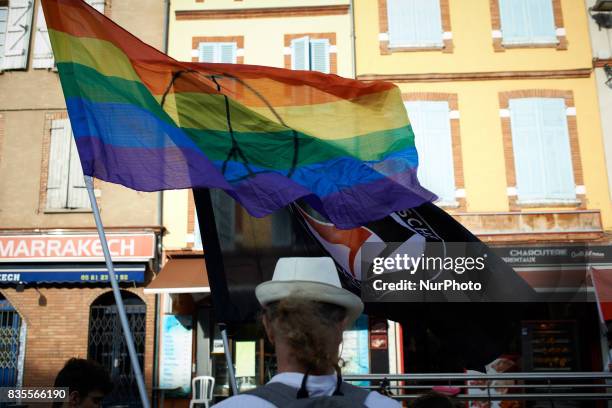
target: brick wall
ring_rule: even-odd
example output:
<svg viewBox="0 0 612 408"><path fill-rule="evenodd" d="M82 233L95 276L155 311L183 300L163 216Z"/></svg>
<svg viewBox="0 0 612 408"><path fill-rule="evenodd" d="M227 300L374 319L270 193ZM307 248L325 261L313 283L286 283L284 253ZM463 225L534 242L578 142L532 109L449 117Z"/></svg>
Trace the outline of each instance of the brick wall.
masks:
<svg viewBox="0 0 612 408"><path fill-rule="evenodd" d="M85 287L71 288L48 287L50 288L28 288L21 292L16 292L15 288L2 288L0 291L19 313L27 325L27 332L23 381L24 386L51 386L57 373L68 359L72 357L87 358L89 315L90 305L100 296L110 291L110 288L89 288ZM155 295L144 295L141 288L131 288L126 290L138 295L147 305L144 375L149 391L152 385L153 351L154 339ZM42 296L47 302L39 302Z"/></svg>

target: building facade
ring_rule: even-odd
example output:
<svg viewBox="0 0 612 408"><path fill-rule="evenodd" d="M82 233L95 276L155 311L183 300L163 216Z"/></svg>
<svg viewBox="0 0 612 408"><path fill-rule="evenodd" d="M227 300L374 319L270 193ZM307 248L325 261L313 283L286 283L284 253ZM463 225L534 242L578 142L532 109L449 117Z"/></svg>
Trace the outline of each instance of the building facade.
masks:
<svg viewBox="0 0 612 408"><path fill-rule="evenodd" d="M40 1L0 0L0 166L0 304L2 347L0 382L3 386L50 386L65 361L72 357L92 358L103 364L111 374L117 386L111 398L112 402L138 406L136 388L117 315L76 148L74 142ZM158 247L162 233L159 205L160 194L141 193L97 180L94 184L96 197L107 232L111 252L115 258L117 272L149 389L153 386L155 322L155 296L143 294L143 286L157 269L159 260ZM90 0L89 4L155 47L162 49L163 2L151 0L136 3Z"/></svg>
<svg viewBox="0 0 612 408"><path fill-rule="evenodd" d="M594 73L589 40L589 17L583 3L567 0L530 1L476 0L467 3L454 0L438 0L427 2L393 0L357 0L355 4L356 54L356 74L358 79L392 81L400 87L415 134L420 157L419 180L440 197L437 203L484 241L497 248L506 260L541 293L556 289L592 293L585 264L562 273L561 260L550 261L553 265L544 266L535 254L542 249L555 248L567 255L569 250L564 245L609 245L612 213L600 119L606 116L604 106L600 114L597 91L602 81L599 74ZM563 368L550 365L550 369L601 369L600 336L595 302L577 302L564 307L559 303L534 305L516 323L516 346L509 352L521 354L525 370L553 361L555 356L534 356L525 342L533 320L546 325L558 324L572 338L581 332L581 344L571 364L565 358ZM553 276L555 289L539 280L543 273ZM424 370L428 367L409 365L407 369ZM404 327L406 339L410 337L410 328Z"/></svg>

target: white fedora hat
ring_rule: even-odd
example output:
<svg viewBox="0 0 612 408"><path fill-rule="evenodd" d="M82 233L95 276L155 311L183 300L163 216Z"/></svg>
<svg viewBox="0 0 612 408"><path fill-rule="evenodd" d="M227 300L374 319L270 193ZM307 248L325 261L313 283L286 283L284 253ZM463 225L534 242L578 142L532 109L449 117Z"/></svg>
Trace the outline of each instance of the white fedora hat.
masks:
<svg viewBox="0 0 612 408"><path fill-rule="evenodd" d="M258 301L263 306L290 296L295 296L315 301L328 303L344 307L347 311L348 325L352 324L363 311L364 305L360 298L351 292L342 288L334 262L330 257L293 257L289 258L280 258L276 265L272 280L264 282L258 285L255 290Z"/></svg>

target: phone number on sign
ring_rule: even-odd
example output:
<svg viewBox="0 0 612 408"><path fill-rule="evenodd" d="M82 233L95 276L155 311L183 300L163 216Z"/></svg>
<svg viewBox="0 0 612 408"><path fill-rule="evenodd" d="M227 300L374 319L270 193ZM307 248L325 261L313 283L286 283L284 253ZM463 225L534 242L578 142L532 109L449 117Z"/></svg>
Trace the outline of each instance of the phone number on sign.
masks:
<svg viewBox="0 0 612 408"><path fill-rule="evenodd" d="M5 387L0 387L0 402L13 402L17 401L24 402L58 402L67 400L68 396L68 388L44 387L40 388L28 387L17 388Z"/></svg>

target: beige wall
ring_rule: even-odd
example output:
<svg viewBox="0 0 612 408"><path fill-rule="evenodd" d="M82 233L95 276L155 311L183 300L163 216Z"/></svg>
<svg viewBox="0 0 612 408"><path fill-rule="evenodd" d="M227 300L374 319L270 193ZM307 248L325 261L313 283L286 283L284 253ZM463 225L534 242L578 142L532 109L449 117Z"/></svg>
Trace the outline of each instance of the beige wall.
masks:
<svg viewBox="0 0 612 408"><path fill-rule="evenodd" d="M590 66L591 54L589 48L587 13L582 2L574 0L562 0L563 19L569 45L567 50L559 51L554 48L528 48L507 50L503 52L495 52L493 47L491 14L489 0L449 0L452 38L454 48L452 53L443 53L438 51L418 52L397 52L390 55L380 55L379 43L378 0L355 0L355 15L357 34L357 75L375 74L445 73L538 70L562 70Z"/></svg>
<svg viewBox="0 0 612 408"><path fill-rule="evenodd" d="M58 74L50 70L35 70L30 67L34 47L32 35L30 46L30 64L26 71L8 71L0 74L0 204L0 229L13 228L51 228L94 227L92 213L45 213L39 211L39 194L41 178L42 148L47 113L65 111L65 104L60 85ZM157 193L144 193L133 191L121 186L101 182L96 186L100 191L99 203L103 220L106 226L134 226L157 225ZM131 32L152 45L162 48L163 0L109 1L106 14ZM33 22L36 22L36 14L42 11L37 0Z"/></svg>
<svg viewBox="0 0 612 408"><path fill-rule="evenodd" d="M349 4L349 0L245 0L241 1L231 0L208 0L200 2L196 2L196 0L174 0L172 3L174 10L193 10L216 9L224 10L229 9L245 9L260 8L283 7L290 7L323 6L332 5Z"/></svg>

